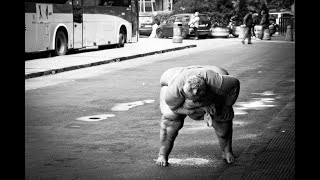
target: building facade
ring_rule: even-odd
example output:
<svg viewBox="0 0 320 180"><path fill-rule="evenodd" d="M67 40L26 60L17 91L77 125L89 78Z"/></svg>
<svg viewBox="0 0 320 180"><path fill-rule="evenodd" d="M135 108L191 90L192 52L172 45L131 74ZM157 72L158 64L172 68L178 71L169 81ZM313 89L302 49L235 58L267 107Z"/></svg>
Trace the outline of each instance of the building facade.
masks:
<svg viewBox="0 0 320 180"><path fill-rule="evenodd" d="M168 11L172 11L172 4L173 4L172 0L139 0L139 12L155 12Z"/></svg>

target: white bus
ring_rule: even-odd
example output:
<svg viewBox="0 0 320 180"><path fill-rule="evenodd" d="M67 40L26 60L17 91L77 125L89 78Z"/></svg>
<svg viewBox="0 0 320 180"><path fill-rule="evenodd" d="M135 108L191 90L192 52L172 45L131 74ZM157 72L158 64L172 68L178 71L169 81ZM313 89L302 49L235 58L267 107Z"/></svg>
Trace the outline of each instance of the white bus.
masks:
<svg viewBox="0 0 320 180"><path fill-rule="evenodd" d="M123 47L125 43L137 42L139 34L138 31L139 14L138 7L138 0L53 0L25 0L25 53L48 51L52 51L56 55L65 55L68 50L96 46L100 48L113 44L119 47Z"/></svg>

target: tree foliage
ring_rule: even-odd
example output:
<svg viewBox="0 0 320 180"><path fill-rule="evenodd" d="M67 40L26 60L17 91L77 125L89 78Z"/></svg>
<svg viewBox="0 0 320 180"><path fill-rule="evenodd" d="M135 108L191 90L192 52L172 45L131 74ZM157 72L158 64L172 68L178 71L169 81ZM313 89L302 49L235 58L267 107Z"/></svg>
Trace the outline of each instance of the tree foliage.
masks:
<svg viewBox="0 0 320 180"><path fill-rule="evenodd" d="M229 20L232 16L237 15L238 17L238 21L241 22L243 18L250 9L254 10L260 15L261 10L265 10L267 12L274 7L289 8L293 4L294 0L173 0L173 14L184 13L193 13L197 11L208 14L210 16L212 23L217 23L223 25L221 26L225 26L228 24Z"/></svg>
<svg viewBox="0 0 320 180"><path fill-rule="evenodd" d="M267 3L268 1L268 5L269 9L275 9L279 11L279 10L284 9L290 9L291 6L294 2L294 0L268 0Z"/></svg>

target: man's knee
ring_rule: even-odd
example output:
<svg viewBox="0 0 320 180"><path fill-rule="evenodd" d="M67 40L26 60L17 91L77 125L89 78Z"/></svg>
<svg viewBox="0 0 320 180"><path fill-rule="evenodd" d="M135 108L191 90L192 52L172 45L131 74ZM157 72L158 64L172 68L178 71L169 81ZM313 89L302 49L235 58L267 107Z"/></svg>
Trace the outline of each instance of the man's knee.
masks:
<svg viewBox="0 0 320 180"><path fill-rule="evenodd" d="M167 134L174 134L178 132L183 126L184 122L184 119L169 119L162 116L161 125L161 129L165 130Z"/></svg>
<svg viewBox="0 0 320 180"><path fill-rule="evenodd" d="M164 112L162 115L162 120L174 121L178 121L185 120L183 119L187 116L185 115L179 114L172 112Z"/></svg>

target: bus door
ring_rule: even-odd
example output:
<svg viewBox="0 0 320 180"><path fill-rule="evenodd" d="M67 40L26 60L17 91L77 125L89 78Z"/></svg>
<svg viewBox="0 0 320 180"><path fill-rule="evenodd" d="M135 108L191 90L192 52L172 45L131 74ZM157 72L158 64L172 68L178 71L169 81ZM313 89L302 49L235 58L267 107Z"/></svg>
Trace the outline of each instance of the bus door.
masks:
<svg viewBox="0 0 320 180"><path fill-rule="evenodd" d="M131 0L131 7L130 5L131 11L131 16L132 32L132 42L138 42L139 34L139 15L138 4L138 0Z"/></svg>
<svg viewBox="0 0 320 180"><path fill-rule="evenodd" d="M83 46L83 13L82 4L82 0L74 0L72 1L73 7L73 48L82 48Z"/></svg>

